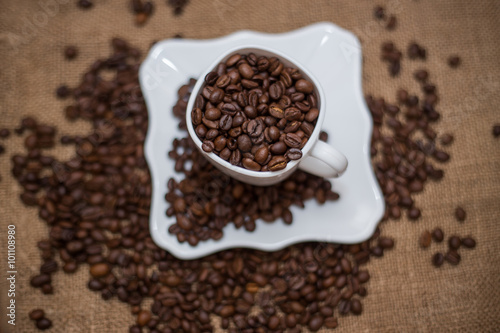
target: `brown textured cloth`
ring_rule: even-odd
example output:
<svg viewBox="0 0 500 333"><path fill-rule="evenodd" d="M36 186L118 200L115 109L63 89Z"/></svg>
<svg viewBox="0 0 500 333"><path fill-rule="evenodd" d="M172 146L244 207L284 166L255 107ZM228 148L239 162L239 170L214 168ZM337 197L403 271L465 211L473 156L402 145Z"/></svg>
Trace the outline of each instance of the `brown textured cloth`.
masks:
<svg viewBox="0 0 500 333"><path fill-rule="evenodd" d="M34 115L47 122L59 125L60 132L83 131L89 128L82 122L68 124L61 113L65 103L54 99L54 89L62 82L74 85L93 59L108 55L110 37L122 35L145 50L153 40L169 38L180 32L187 38L210 38L224 35L240 29L251 29L269 32L282 32L320 21L330 21L355 32L362 39L364 56L364 91L394 101L396 88L401 85L414 91L419 88L411 77L412 70L425 66L431 70L431 81L437 83L441 98L439 106L442 118L436 127L438 133L455 133L455 142L448 150L453 158L445 167L445 178L439 183L430 182L416 200L423 209L423 218L415 223L405 220L382 224L383 234L395 236L397 246L383 258L371 261L368 266L372 277L361 317L340 318L338 332L360 331L365 332L492 332L500 330L500 139L494 139L491 133L493 124L499 121L500 89L500 1L441 0L397 0L376 2L387 5L388 12L397 14L398 26L394 32L387 32L372 17L374 2L365 0L319 1L292 1L192 0L181 17L174 17L164 0L155 1L156 11L144 28L136 28L125 0L96 0L94 8L88 11L77 9L75 1L54 0L61 4L52 17L43 14L41 4L50 0L33 1L3 0L0 9L0 127L15 128L23 115ZM34 324L28 320L28 312L35 307L42 307L55 324L50 332L126 332L133 319L128 306L115 300L106 302L96 293L87 290L88 271L84 268L72 275L54 274L55 295L45 296L29 286L29 277L38 272L40 260L36 242L47 235L47 227L38 219L36 209L23 207L18 198L20 188L10 175L10 155L22 151L22 141L17 137L6 142L7 154L0 156L0 212L1 276L6 270L6 231L9 224L16 225L18 279L16 283L17 319L15 329L6 325L6 279L1 280L0 332L34 332ZM462 262L457 268L447 265L435 270L430 263L432 252L445 249L445 244L434 244L425 252L418 247L418 237L422 230L440 225L446 234L473 235L479 241L476 250L461 250ZM401 79L389 80L386 65L380 62L380 43L389 39L394 40L398 48L405 49L410 40L416 40L428 48L428 61L403 61ZM72 62L63 61L63 46L74 43L80 50L79 58ZM455 53L462 57L463 65L454 71L446 65L446 57ZM466 209L468 216L464 223L456 223L452 213L458 204ZM62 147L57 154L68 154Z"/></svg>

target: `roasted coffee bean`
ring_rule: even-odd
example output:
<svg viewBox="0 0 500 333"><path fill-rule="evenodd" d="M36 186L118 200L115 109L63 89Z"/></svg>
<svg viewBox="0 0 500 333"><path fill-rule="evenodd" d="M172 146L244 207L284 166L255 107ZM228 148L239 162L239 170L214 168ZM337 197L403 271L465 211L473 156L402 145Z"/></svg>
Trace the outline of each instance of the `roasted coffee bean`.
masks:
<svg viewBox="0 0 500 333"><path fill-rule="evenodd" d="M394 240L390 238L386 237L380 237L378 241L379 246L383 248L384 249L392 249L394 246Z"/></svg>
<svg viewBox="0 0 500 333"><path fill-rule="evenodd" d="M281 119L285 117L284 111L280 108L278 106L274 106L272 104L269 108L269 114L274 117L278 119Z"/></svg>
<svg viewBox="0 0 500 333"><path fill-rule="evenodd" d="M492 133L495 138L496 138L500 137L500 124L497 124L493 126Z"/></svg>
<svg viewBox="0 0 500 333"><path fill-rule="evenodd" d="M313 84L309 81L304 79L300 79L295 83L295 87L297 91L302 93L309 94L313 92L314 88Z"/></svg>
<svg viewBox="0 0 500 333"><path fill-rule="evenodd" d="M88 9L92 7L93 6L93 2L89 0L78 0L78 2L77 3L80 8L84 9Z"/></svg>
<svg viewBox="0 0 500 333"><path fill-rule="evenodd" d="M461 239L461 243L464 247L469 248L475 248L476 244L476 242L473 238L469 237L466 237Z"/></svg>
<svg viewBox="0 0 500 333"><path fill-rule="evenodd" d="M92 276L97 278L106 276L110 271L110 268L108 264L104 263L99 263L90 267L90 273Z"/></svg>
<svg viewBox="0 0 500 333"><path fill-rule="evenodd" d="M444 258L446 261L453 265L457 265L459 264L461 260L461 256L454 250L451 250L447 252Z"/></svg>
<svg viewBox="0 0 500 333"><path fill-rule="evenodd" d="M448 240L448 244L450 249L456 250L460 247L461 243L461 241L459 237L457 236L450 236Z"/></svg>
<svg viewBox="0 0 500 333"><path fill-rule="evenodd" d="M293 133L287 133L284 140L283 141L288 147L293 148L299 148L301 144L302 140L301 139L297 134Z"/></svg>
<svg viewBox="0 0 500 333"><path fill-rule="evenodd" d="M247 158L243 158L242 163L243 167L250 170L255 171L259 171L261 170L261 166L256 162L251 159Z"/></svg>
<svg viewBox="0 0 500 333"><path fill-rule="evenodd" d="M432 236L430 232L427 230L425 230L421 235L419 241L420 246L423 248L428 248L430 245L432 240Z"/></svg>
<svg viewBox="0 0 500 333"><path fill-rule="evenodd" d="M1 130L0 128L0 138L8 138L10 135L10 130L6 128L2 128Z"/></svg>
<svg viewBox="0 0 500 333"><path fill-rule="evenodd" d="M436 267L441 267L444 262L444 258L443 254L438 252L439 253L435 253L432 258L432 264Z"/></svg>
<svg viewBox="0 0 500 333"><path fill-rule="evenodd" d="M464 209L461 207L457 207L455 210L455 219L456 217L457 221L461 221L461 222L465 221L466 217L466 213Z"/></svg>
<svg viewBox="0 0 500 333"><path fill-rule="evenodd" d="M285 157L288 158L290 160L297 160L301 158L302 156L302 151L299 149L295 148L291 148L286 152Z"/></svg>
<svg viewBox="0 0 500 333"><path fill-rule="evenodd" d="M448 59L448 65L452 68L458 68L461 63L461 58L459 56L453 55L455 56L450 56Z"/></svg>
<svg viewBox="0 0 500 333"><path fill-rule="evenodd" d="M256 162L262 165L267 161L269 155L269 151L268 147L265 146L260 148L256 151L255 156L254 158Z"/></svg>
<svg viewBox="0 0 500 333"><path fill-rule="evenodd" d="M375 18L380 19L384 19L385 17L385 11L384 7L380 6L376 6L374 9L374 14Z"/></svg>
<svg viewBox="0 0 500 333"><path fill-rule="evenodd" d="M44 318L45 314L43 310L41 309L33 309L29 314L29 318L32 320L37 321L43 318Z"/></svg>
<svg viewBox="0 0 500 333"><path fill-rule="evenodd" d="M443 134L440 139L441 143L441 144L446 146L452 143L454 139L453 135L449 134Z"/></svg>
<svg viewBox="0 0 500 333"><path fill-rule="evenodd" d="M151 319L152 317L150 311L146 310L142 310L138 313L137 318L137 325L139 325L141 327L146 326Z"/></svg>
<svg viewBox="0 0 500 333"><path fill-rule="evenodd" d="M417 207L413 207L408 210L408 218L412 220L416 220L421 217L421 213L420 209L416 208Z"/></svg>
<svg viewBox="0 0 500 333"><path fill-rule="evenodd" d="M39 274L41 275L37 275L31 278L30 282L33 287L36 287L34 288L40 287L46 284L50 284L51 282L51 276L47 274Z"/></svg>
<svg viewBox="0 0 500 333"><path fill-rule="evenodd" d="M283 169L286 168L287 162L284 156L275 156L269 161L268 166L269 170L272 171L278 171Z"/></svg>
<svg viewBox="0 0 500 333"><path fill-rule="evenodd" d="M433 238L435 242L442 242L444 238L444 234L441 228L435 228L432 232L432 238Z"/></svg>
<svg viewBox="0 0 500 333"><path fill-rule="evenodd" d="M214 142L206 140L204 142L203 140L202 148L204 152L211 153L215 148Z"/></svg>
<svg viewBox="0 0 500 333"><path fill-rule="evenodd" d="M242 63L244 64L239 65L238 69L241 76L246 79L250 79L253 77L254 73L253 69L246 63Z"/></svg>
<svg viewBox="0 0 500 333"><path fill-rule="evenodd" d="M204 117L209 120L218 120L221 116L221 112L219 109L215 108L211 108L206 111L205 112Z"/></svg>
<svg viewBox="0 0 500 333"><path fill-rule="evenodd" d="M414 74L415 79L416 79L421 82L425 82L428 78L429 74L426 70L420 69L422 70L417 70Z"/></svg>
<svg viewBox="0 0 500 333"><path fill-rule="evenodd" d="M52 323L51 320L45 317L42 318L36 321L36 327L40 330L46 330L52 327Z"/></svg>
<svg viewBox="0 0 500 333"><path fill-rule="evenodd" d="M78 49L74 46L71 45L67 46L66 46L64 50L64 55L67 60L71 60L77 57L78 53Z"/></svg>

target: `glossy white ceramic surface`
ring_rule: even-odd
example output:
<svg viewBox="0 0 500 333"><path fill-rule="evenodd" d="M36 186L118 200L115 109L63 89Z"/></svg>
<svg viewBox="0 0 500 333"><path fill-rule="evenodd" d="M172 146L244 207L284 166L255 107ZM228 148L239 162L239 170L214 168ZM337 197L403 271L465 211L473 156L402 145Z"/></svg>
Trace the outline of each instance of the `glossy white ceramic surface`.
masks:
<svg viewBox="0 0 500 333"><path fill-rule="evenodd" d="M352 243L360 242L370 237L384 212L384 200L370 164L370 142L372 127L371 117L364 101L361 83L361 47L358 40L353 34L327 22L311 25L291 32L276 34L242 31L220 38L208 40L166 40L155 44L140 69L140 83L149 111L149 128L145 145L145 153L151 172L153 187L150 221L150 230L155 243L181 259L195 259L224 249L242 247L271 251L280 249L294 243L309 241ZM176 221L166 216L167 204L164 198L169 177L181 178L174 170L174 163L167 155L174 138L184 137L188 134L177 129L178 120L174 117L171 110L177 99L177 89L192 77L197 78L222 54L231 49L248 45L269 47L300 62L319 82L324 92L328 108L322 128L329 133L329 142L347 157L349 166L341 178L332 180L333 187L340 195L340 200L320 205L312 200L307 202L304 210L293 206L294 223L286 226L281 220L271 224L258 220L255 232L247 232L243 228L238 230L231 224L224 229L224 237L218 241L209 240L192 247L186 243L179 243L175 236L169 234L167 228Z"/></svg>

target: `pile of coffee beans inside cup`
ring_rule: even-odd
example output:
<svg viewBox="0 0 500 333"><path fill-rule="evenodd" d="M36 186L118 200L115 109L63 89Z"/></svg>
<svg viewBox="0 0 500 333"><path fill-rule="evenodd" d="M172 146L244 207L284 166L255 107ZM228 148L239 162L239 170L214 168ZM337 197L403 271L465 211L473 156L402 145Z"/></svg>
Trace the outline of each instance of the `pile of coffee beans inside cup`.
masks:
<svg viewBox="0 0 500 333"><path fill-rule="evenodd" d="M194 107L191 111L191 120L197 136L202 142L203 151L216 154L222 159L234 165L254 171L277 171L285 169L288 162L302 158L302 149L313 132L319 113L318 98L313 83L295 68L286 66L276 57L257 56L253 53L245 54L235 53L204 77L204 84L201 94L197 96Z"/></svg>

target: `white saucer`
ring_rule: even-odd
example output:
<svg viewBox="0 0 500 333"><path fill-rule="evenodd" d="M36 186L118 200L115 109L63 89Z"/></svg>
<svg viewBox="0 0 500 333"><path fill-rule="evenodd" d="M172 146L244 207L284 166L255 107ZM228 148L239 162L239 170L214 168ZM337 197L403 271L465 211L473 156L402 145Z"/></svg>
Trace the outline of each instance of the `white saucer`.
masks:
<svg viewBox="0 0 500 333"><path fill-rule="evenodd" d="M224 249L242 247L271 251L278 250L295 243L310 241L345 243L356 243L368 239L374 231L384 212L384 199L373 172L370 161L370 143L372 128L372 120L364 100L361 83L361 45L353 34L330 23L317 23L291 32L276 34L242 31L220 38L208 40L190 40L170 39L155 44L140 69L139 77L149 114L149 128L145 144L145 153L150 169L153 186L150 220L150 230L155 243L180 259L195 259ZM172 108L177 100L177 90L192 77L196 78L218 57L226 50L247 44L267 46L289 55L299 61L315 75L324 89L329 108L322 128L329 133L329 141L348 158L349 165L344 175L332 181L334 190L340 194L340 200L319 206L314 200L306 202L306 208L291 207L295 219L292 225L286 225L281 221L266 223L259 220L255 232L247 232L242 228L238 230L231 224L224 229L224 236L218 241L208 240L193 247L187 243L179 243L174 235L168 234L168 227L175 222L175 217L166 217L168 205L164 197L167 191L167 181L171 176L178 180L181 176L174 171L174 162L166 155L171 148L173 139L186 136L187 132L180 131L177 127L179 120L173 116Z"/></svg>

